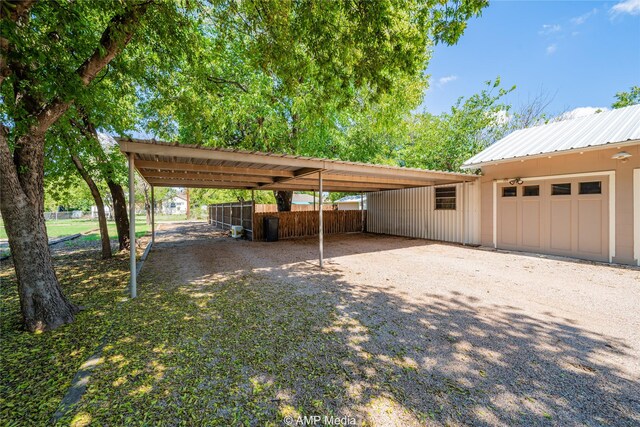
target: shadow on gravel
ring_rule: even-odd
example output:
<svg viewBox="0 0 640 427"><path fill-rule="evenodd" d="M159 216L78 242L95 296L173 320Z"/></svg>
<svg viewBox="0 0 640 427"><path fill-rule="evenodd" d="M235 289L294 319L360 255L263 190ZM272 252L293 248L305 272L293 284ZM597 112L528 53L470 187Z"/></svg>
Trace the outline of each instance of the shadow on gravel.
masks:
<svg viewBox="0 0 640 427"><path fill-rule="evenodd" d="M540 321L507 306L480 309L459 295L427 295L426 302L408 302L382 290L350 283L332 266L321 272L311 264L315 254L308 244L285 242L295 247L294 265L283 266L278 260L279 245L229 241L204 226L185 226L173 231L178 241L169 241L170 233L160 234L140 280L140 298L123 310L123 317L115 322L101 369L77 413L99 423L144 419L149 422L245 425L281 424L285 416L331 415L352 417L372 425L638 425L640 421L640 386L609 365L594 362L596 357L626 353L622 342L589 333L562 320ZM407 239L380 239L380 251L428 243ZM333 246L332 254L351 250Z"/></svg>

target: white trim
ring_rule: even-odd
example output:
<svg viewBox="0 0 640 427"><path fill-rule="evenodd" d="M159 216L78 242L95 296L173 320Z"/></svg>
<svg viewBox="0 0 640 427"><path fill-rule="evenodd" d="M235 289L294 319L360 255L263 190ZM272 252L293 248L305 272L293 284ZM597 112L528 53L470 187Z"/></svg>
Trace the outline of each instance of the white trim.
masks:
<svg viewBox="0 0 640 427"><path fill-rule="evenodd" d="M497 193L497 185L498 181L494 180L493 183L493 244L494 248L497 248Z"/></svg>
<svg viewBox="0 0 640 427"><path fill-rule="evenodd" d="M633 208L634 226L634 257L637 261L637 265L640 266L640 168L634 169L633 184L634 190L634 204Z"/></svg>
<svg viewBox="0 0 640 427"><path fill-rule="evenodd" d="M530 177L519 177L520 180L524 182L554 179L567 178L587 177L594 176L607 176L609 181L609 262L612 263L613 259L616 255L616 220L615 179L616 173L612 170L607 171L591 172L542 176ZM497 184L508 182L513 178L507 179L494 180L493 185L493 193L494 247L497 247ZM638 246L640 238L636 237L636 259L640 253L640 248ZM640 190L639 188L636 199L640 199ZM636 229L640 228L640 225L634 228ZM638 172L637 168L634 173ZM640 204L640 201L635 202ZM637 211L640 212L640 207ZM638 263L640 266L640 259Z"/></svg>
<svg viewBox="0 0 640 427"><path fill-rule="evenodd" d="M609 176L616 173L614 170L607 170L605 171L593 172L577 173L567 174L549 175L545 176L523 177L518 178L524 182L529 181L545 180L550 179L567 178L571 178L591 176ZM512 178L503 179L497 180L498 183L502 183L509 182Z"/></svg>
<svg viewBox="0 0 640 427"><path fill-rule="evenodd" d="M615 220L616 216L616 206L615 191L616 187L615 178L616 176L614 171L609 176L609 262L612 263L613 259L616 255L616 224Z"/></svg>

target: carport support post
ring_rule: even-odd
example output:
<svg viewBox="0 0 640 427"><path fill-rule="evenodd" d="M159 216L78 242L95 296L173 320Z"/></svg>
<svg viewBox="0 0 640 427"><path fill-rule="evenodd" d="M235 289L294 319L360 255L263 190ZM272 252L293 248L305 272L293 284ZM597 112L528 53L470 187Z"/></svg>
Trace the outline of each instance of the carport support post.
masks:
<svg viewBox="0 0 640 427"><path fill-rule="evenodd" d="M129 228L130 236L130 294L131 298L136 298L137 294L136 274L136 253L135 230L135 180L134 182L135 169L134 154L129 152L129 193L130 215Z"/></svg>
<svg viewBox="0 0 640 427"><path fill-rule="evenodd" d="M323 215L322 200L323 186L322 175L322 171L319 171L319 230L319 265L322 270L323 266Z"/></svg>
<svg viewBox="0 0 640 427"><path fill-rule="evenodd" d="M154 186L151 186L151 225L152 231L151 240L152 246L155 242L155 201L154 190Z"/></svg>
<svg viewBox="0 0 640 427"><path fill-rule="evenodd" d="M363 192L360 193L360 197L361 217L361 232L364 232L365 230L364 205Z"/></svg>

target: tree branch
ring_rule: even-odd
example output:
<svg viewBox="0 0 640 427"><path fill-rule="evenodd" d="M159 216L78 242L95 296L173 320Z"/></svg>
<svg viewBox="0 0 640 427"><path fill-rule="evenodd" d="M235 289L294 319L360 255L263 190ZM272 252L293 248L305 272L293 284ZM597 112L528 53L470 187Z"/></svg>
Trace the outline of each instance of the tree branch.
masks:
<svg viewBox="0 0 640 427"><path fill-rule="evenodd" d="M35 0L10 0L8 1L3 1L3 4L0 10L0 13L2 13L2 19L8 16L9 20L15 23L25 15L35 3Z"/></svg>
<svg viewBox="0 0 640 427"><path fill-rule="evenodd" d="M241 90L246 93L248 93L248 91L245 86L243 86L240 82L232 80L224 79L225 78L215 77L212 76L207 79L215 84L228 84L233 85L240 89Z"/></svg>
<svg viewBox="0 0 640 427"><path fill-rule="evenodd" d="M77 69L76 73L80 78L83 86L88 86L96 76L115 56L119 54L130 41L140 20L153 0L129 7L123 14L114 16L103 33L99 45L91 56ZM65 100L60 97L56 97L39 112L36 117L36 122L32 128L32 132L36 135L44 135L47 129L65 113L71 104L73 100Z"/></svg>
<svg viewBox="0 0 640 427"><path fill-rule="evenodd" d="M3 1L0 5L0 22L7 20L17 24L29 11L35 2L35 0L16 0L12 1ZM8 54L10 46L9 40L3 37L0 37L0 85L5 78L11 74L11 70L7 62Z"/></svg>

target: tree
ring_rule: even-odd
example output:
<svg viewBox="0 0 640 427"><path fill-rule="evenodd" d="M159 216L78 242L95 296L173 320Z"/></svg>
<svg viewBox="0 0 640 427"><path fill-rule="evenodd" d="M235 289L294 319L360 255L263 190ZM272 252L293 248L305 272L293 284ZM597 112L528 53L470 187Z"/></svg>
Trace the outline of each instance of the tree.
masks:
<svg viewBox="0 0 640 427"><path fill-rule="evenodd" d="M508 114L509 106L498 101L516 88L505 89L500 86L500 78L495 80L485 82L487 88L465 100L461 97L448 113L444 113L438 116L426 113L413 117L408 138L398 152L398 162L404 166L417 167L439 170L458 171L465 160L476 154L501 137L509 130Z"/></svg>
<svg viewBox="0 0 640 427"><path fill-rule="evenodd" d="M429 59L428 49L434 42L455 43L462 33L469 18L480 13L486 1L436 2L323 2L321 7L312 2L275 2L266 7L249 1L215 11L215 21L227 23L207 41L199 52L180 68L180 74L160 76L159 91L142 102L150 127L162 139L196 142L208 145L333 158L347 156L355 161L376 157L374 147L358 136L366 134L367 119L395 102L403 107L402 114L408 114L406 97L414 97L414 91L402 92L399 87L423 87L425 80L422 73ZM292 192L276 192L279 209L289 209ZM220 60L203 67L199 55L206 56L209 49L215 49ZM396 96L386 107L382 99L390 92ZM376 143L381 146L387 143L382 135Z"/></svg>
<svg viewBox="0 0 640 427"><path fill-rule="evenodd" d="M0 129L0 209L5 223L17 278L23 318L26 328L31 331L52 329L72 321L79 308L63 295L53 268L43 214L44 204L43 185L45 136L50 127L64 115L74 100L130 41L150 3L110 4L99 10L86 10L85 4L69 3L63 6L50 2L23 1L15 3L3 2L0 43L0 89L3 97L2 112L3 122Z"/></svg>
<svg viewBox="0 0 640 427"><path fill-rule="evenodd" d="M200 141L213 145L239 146L303 154L331 153L333 145L320 137L336 127L332 113L357 102L366 91L372 100L392 89L398 78L420 78L426 65L431 41L454 44L465 29L466 22L489 3L485 0L388 2L271 2L267 5L253 1L187 2L174 3L151 0L88 2L2 2L0 89L3 98L0 130L1 212L6 225L17 276L25 326L30 330L47 330L71 321L78 308L66 299L59 288L48 249L43 210L44 145L46 132L64 116L74 102L100 112L100 104L94 89L112 72L126 85L133 79L145 127L163 130L182 141ZM133 48L120 55L131 41Z"/></svg>
<svg viewBox="0 0 640 427"><path fill-rule="evenodd" d="M612 104L612 108L616 109L638 104L640 104L640 86L632 86L628 92L619 92L615 94L616 101Z"/></svg>

